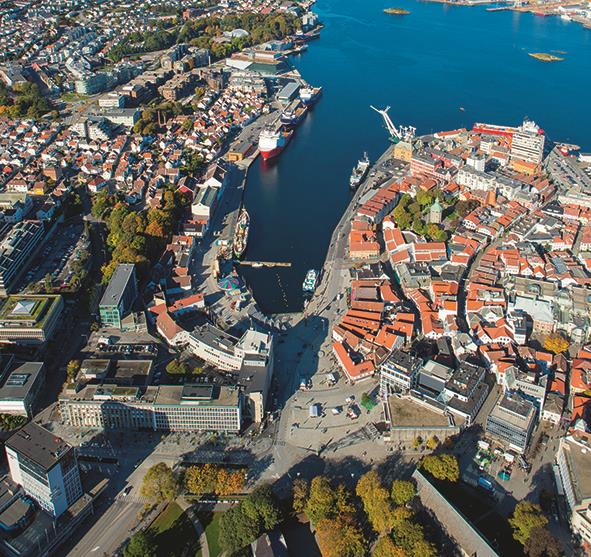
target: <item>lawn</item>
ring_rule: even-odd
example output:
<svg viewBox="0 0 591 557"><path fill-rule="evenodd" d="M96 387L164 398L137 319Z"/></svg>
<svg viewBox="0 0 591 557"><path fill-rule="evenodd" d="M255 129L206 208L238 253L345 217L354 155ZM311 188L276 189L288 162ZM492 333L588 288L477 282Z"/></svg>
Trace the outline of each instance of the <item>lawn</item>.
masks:
<svg viewBox="0 0 591 557"><path fill-rule="evenodd" d="M222 552L219 542L219 522L223 513L219 512L212 513L199 513L199 519L205 529L209 549L210 557L219 557Z"/></svg>
<svg viewBox="0 0 591 557"><path fill-rule="evenodd" d="M86 100L90 96L82 94L79 94L75 92L67 92L63 94L62 93L61 99L62 101L67 102L76 102Z"/></svg>
<svg viewBox="0 0 591 557"><path fill-rule="evenodd" d="M156 519L152 524L150 529L154 537L158 557L179 557L182 555L189 555L192 557L201 557L201 551L198 539L192 523L177 503L171 503ZM190 547L188 554L184 552Z"/></svg>

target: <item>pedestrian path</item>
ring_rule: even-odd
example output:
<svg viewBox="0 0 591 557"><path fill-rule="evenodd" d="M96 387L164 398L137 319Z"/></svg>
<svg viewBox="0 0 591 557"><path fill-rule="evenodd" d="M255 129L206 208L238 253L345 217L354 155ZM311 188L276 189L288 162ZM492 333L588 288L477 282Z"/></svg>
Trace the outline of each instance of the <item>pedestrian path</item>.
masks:
<svg viewBox="0 0 591 557"><path fill-rule="evenodd" d="M205 531L195 511L193 506L188 503L184 498L179 498L177 502L183 511L185 511L188 517L192 522L195 530L199 538L200 546L202 554L202 557L210 557L209 548Z"/></svg>

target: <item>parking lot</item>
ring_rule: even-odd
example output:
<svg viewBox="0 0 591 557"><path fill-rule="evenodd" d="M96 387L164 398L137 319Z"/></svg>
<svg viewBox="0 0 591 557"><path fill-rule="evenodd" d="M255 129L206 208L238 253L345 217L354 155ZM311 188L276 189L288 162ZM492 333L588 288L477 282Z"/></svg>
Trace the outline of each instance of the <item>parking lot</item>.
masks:
<svg viewBox="0 0 591 557"><path fill-rule="evenodd" d="M87 251L89 247L89 240L83 236L83 224L77 223L60 226L56 230L43 249L37 253L28 272L23 279L23 286L35 285L44 281L47 276L51 277L52 286L63 288L67 287L73 275L72 268L72 263L81 257L83 251Z"/></svg>

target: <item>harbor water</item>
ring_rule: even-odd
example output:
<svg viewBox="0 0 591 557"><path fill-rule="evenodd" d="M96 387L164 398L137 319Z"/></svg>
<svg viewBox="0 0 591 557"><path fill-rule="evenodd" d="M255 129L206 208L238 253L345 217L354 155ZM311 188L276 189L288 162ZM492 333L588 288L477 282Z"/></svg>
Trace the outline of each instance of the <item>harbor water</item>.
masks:
<svg viewBox="0 0 591 557"><path fill-rule="evenodd" d="M591 150L591 113L588 96L591 85L591 30L559 18L506 11L487 12L485 7L464 7L404 0L394 5L383 0L368 3L355 0L319 0L314 8L325 26L320 39L311 43L307 53L293 58L293 64L310 84L323 86L323 95L296 131L290 144L277 160L265 163L259 158L250 168L244 202L253 222L246 257L251 260L292 262L292 267L244 269L245 276L262 310L271 313L301 310L303 299L301 286L308 268L321 269L333 230L351 197L348 185L350 171L366 150L374 161L387 147L387 134L380 117L368 107L391 105L390 116L395 123L415 125L419 134L473 125L474 121L516 125L526 116L538 122L551 140L572 142ZM564 62L545 63L528 56L528 52L560 52ZM392 6L409 9L410 16L385 15L382 9Z"/></svg>

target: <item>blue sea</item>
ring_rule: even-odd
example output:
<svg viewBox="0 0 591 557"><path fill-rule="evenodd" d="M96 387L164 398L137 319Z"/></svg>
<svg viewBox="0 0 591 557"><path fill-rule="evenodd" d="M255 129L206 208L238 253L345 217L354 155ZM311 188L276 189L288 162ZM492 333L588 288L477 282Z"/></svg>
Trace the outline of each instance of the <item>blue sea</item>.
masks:
<svg viewBox="0 0 591 557"><path fill-rule="evenodd" d="M269 313L296 311L302 308L301 285L307 269L322 266L334 227L350 199L348 180L352 168L366 150L374 161L387 147L387 134L380 117L368 105L391 106L390 115L395 124L415 125L419 134L471 125L475 122L517 125L527 116L542 126L551 140L574 142L591 151L591 31L574 22L507 11L487 12L485 7L465 7L404 0L338 0L319 0L314 8L324 26L319 40L311 42L308 51L291 61L310 84L323 86L323 96L297 130L287 150L272 164L256 160L249 172L245 203L252 221L247 260L292 261L292 268L272 269L248 269L244 274L262 310ZM544 63L530 57L527 52L549 52L564 51L564 62ZM385 7L401 7L411 11L410 15L398 17L382 13Z"/></svg>

